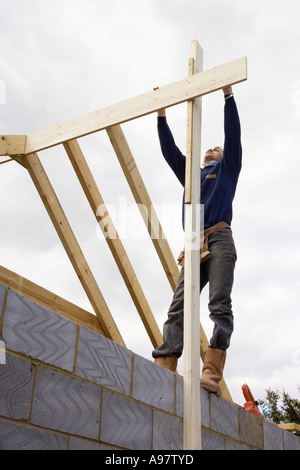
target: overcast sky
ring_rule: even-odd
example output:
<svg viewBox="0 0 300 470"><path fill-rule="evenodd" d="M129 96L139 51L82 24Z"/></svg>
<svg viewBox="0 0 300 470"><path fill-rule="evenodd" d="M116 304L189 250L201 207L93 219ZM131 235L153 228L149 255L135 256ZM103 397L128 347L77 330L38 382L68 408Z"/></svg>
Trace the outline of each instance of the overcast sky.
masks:
<svg viewBox="0 0 300 470"><path fill-rule="evenodd" d="M234 203L234 218L232 226L238 254L233 295L235 327L225 369L225 378L235 403L244 404L241 386L247 382L256 399L265 397L266 388L287 392L299 400L300 370L300 321L298 296L300 291L299 148L300 100L299 30L300 0L197 0L0 0L0 121L2 134L26 134L110 105L186 77L191 40L196 39L204 49L204 70L244 56L248 58L248 81L235 86L234 91L242 126L243 166ZM14 162L0 164L0 264L92 312L89 302L26 170ZM55 148L38 153L128 348L151 360L152 347L106 243L101 234L63 148ZM133 199L105 131L79 140L104 200L111 210L126 249L160 328L165 320L172 297L172 292L152 244L146 235L134 207ZM156 206L175 257L183 248L184 238L181 226L181 208L182 188L161 156L156 129L156 115L152 114L122 126L152 201ZM223 100L222 91L203 97L202 155L207 147L223 144ZM168 109L168 121L178 146L185 152L186 140L186 104ZM201 296L201 321L209 338L212 331L212 324L208 317L207 290ZM124 222L124 210L131 224Z"/></svg>

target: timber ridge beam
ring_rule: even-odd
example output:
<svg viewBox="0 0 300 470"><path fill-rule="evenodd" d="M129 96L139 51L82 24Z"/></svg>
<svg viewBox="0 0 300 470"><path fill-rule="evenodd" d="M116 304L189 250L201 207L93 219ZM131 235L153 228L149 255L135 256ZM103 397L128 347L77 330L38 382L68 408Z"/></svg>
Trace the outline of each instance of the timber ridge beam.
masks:
<svg viewBox="0 0 300 470"><path fill-rule="evenodd" d="M143 204L147 207L152 205L121 129L120 124L181 103L188 102L229 85L237 84L247 79L247 61L244 57L200 73L190 74L187 78L108 107L64 122L58 125L26 135L16 135L0 136L0 163L15 160L27 169L35 185L77 275L97 315L101 329L107 337L124 346L124 342L86 261L37 154L41 150L63 144L94 213L98 203L102 200L87 166L77 140L81 137L106 129L108 135L136 201L139 205ZM107 241L126 284L132 296L150 338L155 348L163 339L130 264L124 270L123 265L127 256L119 239L113 240L108 237ZM173 256L166 240L162 236L157 240L151 237L172 289L175 289L179 271ZM200 354L202 361L209 342L200 323ZM232 400L223 378L222 389L224 398ZM143 218L145 223L149 225L149 221ZM101 219L97 219L101 227Z"/></svg>
<svg viewBox="0 0 300 470"><path fill-rule="evenodd" d="M61 123L43 130L31 133L26 136L1 136L0 143L0 156L26 155L58 145L70 140L79 138L92 133L150 114L163 108L167 108L176 105L221 89L225 86L239 83L247 79L247 63L246 56L188 77L187 78L151 91L119 103L81 116Z"/></svg>

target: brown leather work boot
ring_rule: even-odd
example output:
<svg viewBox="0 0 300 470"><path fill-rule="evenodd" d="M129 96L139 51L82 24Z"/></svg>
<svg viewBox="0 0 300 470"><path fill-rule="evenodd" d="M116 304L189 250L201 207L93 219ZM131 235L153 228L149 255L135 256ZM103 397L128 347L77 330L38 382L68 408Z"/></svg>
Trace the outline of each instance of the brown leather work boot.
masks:
<svg viewBox="0 0 300 470"><path fill-rule="evenodd" d="M155 363L162 367L163 367L173 372L176 372L177 366L178 358L174 356L162 356L155 358Z"/></svg>
<svg viewBox="0 0 300 470"><path fill-rule="evenodd" d="M220 349L208 347L208 348L205 354L204 363L202 373L200 380L200 386L209 392L213 393L220 397L222 396L221 389L219 383L223 376L223 371L225 363L226 355L226 351Z"/></svg>

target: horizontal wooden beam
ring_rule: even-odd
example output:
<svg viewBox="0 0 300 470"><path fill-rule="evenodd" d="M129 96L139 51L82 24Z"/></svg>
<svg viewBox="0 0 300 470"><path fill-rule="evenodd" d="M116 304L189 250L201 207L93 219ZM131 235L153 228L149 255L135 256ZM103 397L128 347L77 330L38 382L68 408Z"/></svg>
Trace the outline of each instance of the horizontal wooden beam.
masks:
<svg viewBox="0 0 300 470"><path fill-rule="evenodd" d="M0 283L1 283L10 289L22 295L36 303L51 310L72 321L88 328L103 335L105 334L101 327L97 317L93 314L70 302L42 287L6 268L0 265Z"/></svg>
<svg viewBox="0 0 300 470"><path fill-rule="evenodd" d="M2 135L0 138L0 156L18 155L22 155L25 153L26 135Z"/></svg>
<svg viewBox="0 0 300 470"><path fill-rule="evenodd" d="M28 154L63 143L69 140L76 139L81 137L136 118L149 114L158 110L158 109L170 107L200 96L216 91L228 85L232 85L243 81L247 79L247 62L245 56L230 62L162 87L116 104L61 123L55 126L28 134L24 153Z"/></svg>
<svg viewBox="0 0 300 470"><path fill-rule="evenodd" d="M278 424L279 427L285 430L292 432L300 432L300 425L295 423L285 423L281 424Z"/></svg>

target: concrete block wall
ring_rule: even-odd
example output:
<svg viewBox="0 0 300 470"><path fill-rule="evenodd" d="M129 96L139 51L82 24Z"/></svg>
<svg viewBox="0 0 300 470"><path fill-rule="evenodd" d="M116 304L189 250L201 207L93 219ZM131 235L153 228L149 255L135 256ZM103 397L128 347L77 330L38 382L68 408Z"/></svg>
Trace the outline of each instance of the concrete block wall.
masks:
<svg viewBox="0 0 300 470"><path fill-rule="evenodd" d="M0 364L0 450L114 450L118 449L133 450L182 450L183 378L166 370L144 358L85 327L81 326L34 302L0 284L0 338L6 347L5 363ZM209 450L248 450L253 449L300 450L300 438L263 419L257 417L240 407L201 390L202 420L202 448Z"/></svg>

